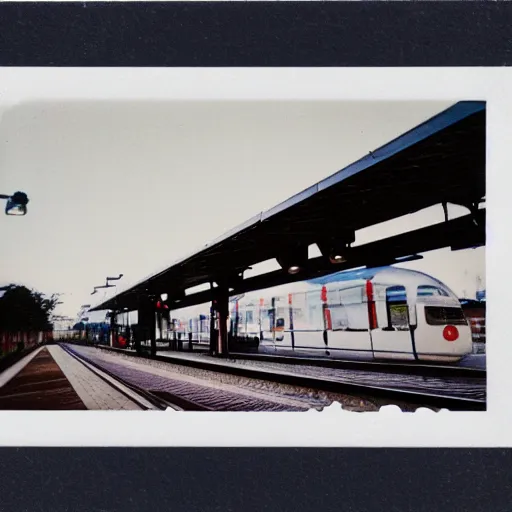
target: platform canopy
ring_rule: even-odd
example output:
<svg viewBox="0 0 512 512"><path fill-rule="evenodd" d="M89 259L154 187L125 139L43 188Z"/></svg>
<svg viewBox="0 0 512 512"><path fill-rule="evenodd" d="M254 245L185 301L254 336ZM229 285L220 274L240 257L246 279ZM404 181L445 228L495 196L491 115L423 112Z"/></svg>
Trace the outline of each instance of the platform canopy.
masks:
<svg viewBox="0 0 512 512"><path fill-rule="evenodd" d="M210 282L228 283L236 294L319 276L347 268L396 263L398 258L445 247L461 249L485 244L485 210L477 210L485 195L486 127L486 102L463 101L458 103L329 177L270 209L255 216L192 254L98 305L91 310L137 308L141 297L166 293L173 309L206 302L212 299L213 290L209 290L185 296L186 289ZM315 243L321 248L334 239L350 241L355 231L409 214L440 203L452 203L468 207L468 215L436 225L352 248L345 263L334 265L325 257L310 259L299 274L292 275L282 270L242 280L236 276L257 263L291 254Z"/></svg>

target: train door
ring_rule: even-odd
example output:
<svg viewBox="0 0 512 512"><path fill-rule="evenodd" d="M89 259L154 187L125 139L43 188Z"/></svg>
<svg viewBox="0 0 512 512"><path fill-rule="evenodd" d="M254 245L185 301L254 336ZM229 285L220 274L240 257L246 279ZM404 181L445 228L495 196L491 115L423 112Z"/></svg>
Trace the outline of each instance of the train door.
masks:
<svg viewBox="0 0 512 512"><path fill-rule="evenodd" d="M324 328L324 322L323 317L324 313L320 290L311 290L293 294L293 350L300 352L304 352L317 354L325 350L325 346L323 334ZM292 348L292 339L290 331L287 338L287 346Z"/></svg>
<svg viewBox="0 0 512 512"><path fill-rule="evenodd" d="M369 359L373 358L368 310L366 302L366 295L365 284L355 283L349 283L344 287L328 293L328 306L330 314L330 331L328 331L328 349L331 354L344 357Z"/></svg>
<svg viewBox="0 0 512 512"><path fill-rule="evenodd" d="M370 332L374 358L386 358L414 360L415 356L413 333L411 329L410 313L406 287L399 285L388 286L384 285L373 285L371 281L367 281L367 301L370 326Z"/></svg>
<svg viewBox="0 0 512 512"><path fill-rule="evenodd" d="M252 337L260 337L260 329L258 321L257 312L253 305L245 310L245 314L243 319L244 325L244 331L245 335Z"/></svg>

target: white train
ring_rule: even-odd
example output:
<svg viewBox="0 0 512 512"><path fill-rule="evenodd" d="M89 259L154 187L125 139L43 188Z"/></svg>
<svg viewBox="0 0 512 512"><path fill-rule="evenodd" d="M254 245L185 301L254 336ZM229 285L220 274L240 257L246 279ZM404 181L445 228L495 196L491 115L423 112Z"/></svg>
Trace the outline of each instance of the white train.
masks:
<svg viewBox="0 0 512 512"><path fill-rule="evenodd" d="M455 362L472 352L472 334L457 296L444 284L432 277L420 272L393 267L385 267L340 272L309 281L285 285L271 289L266 296L251 294L231 301L230 334L259 339L258 351L288 355L299 352L342 358L390 359ZM191 332L194 343L209 344L210 315L202 314L181 320L178 330L186 336Z"/></svg>

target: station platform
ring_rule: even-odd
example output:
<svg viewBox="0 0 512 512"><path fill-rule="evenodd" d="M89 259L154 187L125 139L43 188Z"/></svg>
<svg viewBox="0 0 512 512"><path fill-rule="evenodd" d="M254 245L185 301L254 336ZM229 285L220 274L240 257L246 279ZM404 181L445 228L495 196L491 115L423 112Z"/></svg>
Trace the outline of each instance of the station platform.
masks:
<svg viewBox="0 0 512 512"><path fill-rule="evenodd" d="M70 356L57 345L50 345L40 347L10 367L0 374L0 410L141 410L137 405Z"/></svg>
<svg viewBox="0 0 512 512"><path fill-rule="evenodd" d="M338 361L371 362L375 361L371 356L364 354L356 354L352 353L349 358L340 357L336 358L320 354L315 354L299 351L277 352L270 350L259 352L231 352L232 357L240 359L257 359L262 356L280 357L284 360L288 359L292 360L294 359L315 362L329 361L334 362ZM188 343L183 343L181 350L174 350L169 347L169 343L161 343L157 345L157 354L163 357L168 356L172 357L203 356L203 359L207 359L216 362L220 361L217 358L210 356L209 349L206 345L199 345L194 343L192 352L188 348ZM479 370L486 370L486 355L484 346L483 352L477 352L464 356L461 360L456 363L450 363L446 365L451 366ZM142 346L145 351L149 353L151 347L147 344ZM135 348L122 350L128 353L136 353Z"/></svg>

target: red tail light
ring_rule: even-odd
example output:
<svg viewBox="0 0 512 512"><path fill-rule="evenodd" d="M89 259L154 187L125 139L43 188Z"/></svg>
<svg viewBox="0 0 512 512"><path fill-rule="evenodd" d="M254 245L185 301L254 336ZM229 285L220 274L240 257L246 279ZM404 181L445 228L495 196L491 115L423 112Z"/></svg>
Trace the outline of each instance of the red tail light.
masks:
<svg viewBox="0 0 512 512"><path fill-rule="evenodd" d="M445 340L449 342L453 342L457 340L459 336L459 332L457 328L454 326L449 325L444 328L443 332L443 336Z"/></svg>
<svg viewBox="0 0 512 512"><path fill-rule="evenodd" d="M321 301L324 303L328 302L327 301L327 290L326 286L323 286L321 290Z"/></svg>

